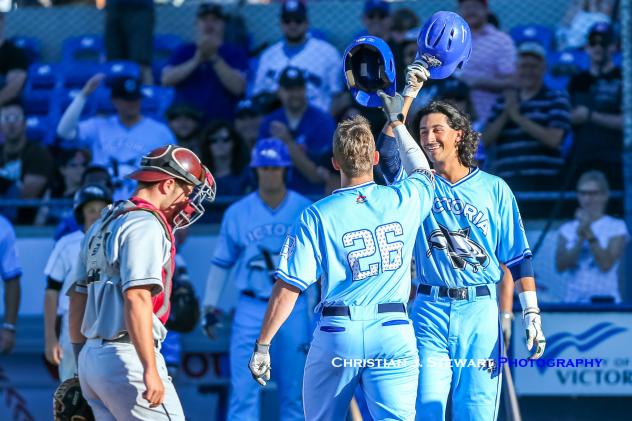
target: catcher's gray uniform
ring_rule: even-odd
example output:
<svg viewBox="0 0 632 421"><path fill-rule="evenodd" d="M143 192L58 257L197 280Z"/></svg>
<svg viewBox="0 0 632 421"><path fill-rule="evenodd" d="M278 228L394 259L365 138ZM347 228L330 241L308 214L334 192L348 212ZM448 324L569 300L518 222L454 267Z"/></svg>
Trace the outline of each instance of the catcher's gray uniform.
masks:
<svg viewBox="0 0 632 421"><path fill-rule="evenodd" d="M130 211L115 218L111 218L131 202L118 202L113 206L109 206L88 232L83 240L75 275L75 291L88 295L81 331L88 339L79 356L78 370L82 391L98 420L184 420L184 414L175 389L168 375L164 359L158 350L166 334L166 330L159 317L164 315L168 308L170 280L163 281L163 269L171 264L171 241L157 216L148 211ZM165 388L163 405L151 409L142 395L145 390L143 379L143 368L138 355L126 332L123 294L128 288L143 285L151 285L153 298L163 291L163 282L165 282L165 304L159 309L154 308L152 327L155 344L156 366Z"/></svg>

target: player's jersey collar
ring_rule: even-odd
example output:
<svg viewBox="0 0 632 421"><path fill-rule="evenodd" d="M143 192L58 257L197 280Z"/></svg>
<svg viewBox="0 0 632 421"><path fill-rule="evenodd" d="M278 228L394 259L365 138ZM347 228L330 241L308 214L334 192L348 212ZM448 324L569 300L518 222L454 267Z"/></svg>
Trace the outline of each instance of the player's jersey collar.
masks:
<svg viewBox="0 0 632 421"><path fill-rule="evenodd" d="M364 183L347 187L341 188L333 191L332 194L353 190L360 188L369 186L375 184L375 182L373 181L369 181Z"/></svg>
<svg viewBox="0 0 632 421"><path fill-rule="evenodd" d="M256 197L263 208L265 209L273 215L277 213L283 209L288 200L290 194L290 190L288 188L284 197L277 207L275 208L270 207L266 203L261 197L258 190L255 193Z"/></svg>
<svg viewBox="0 0 632 421"><path fill-rule="evenodd" d="M474 177L474 176L480 172L480 170L476 167L475 167L470 170L470 173L455 183L452 183L438 174L435 173L435 179L439 180L448 186L452 188L456 187L460 185Z"/></svg>

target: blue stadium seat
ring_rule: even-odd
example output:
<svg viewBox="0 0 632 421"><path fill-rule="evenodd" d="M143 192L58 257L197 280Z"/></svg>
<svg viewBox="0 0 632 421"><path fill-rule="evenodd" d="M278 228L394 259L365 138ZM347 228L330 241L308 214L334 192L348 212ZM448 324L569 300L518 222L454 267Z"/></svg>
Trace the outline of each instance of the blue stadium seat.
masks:
<svg viewBox="0 0 632 421"><path fill-rule="evenodd" d="M555 39L553 30L546 26L535 24L531 24L527 25L522 25L511 28L510 33L511 38L512 38L517 46L524 42L536 42L543 46L548 51L553 51L554 43L554 39Z"/></svg>
<svg viewBox="0 0 632 421"><path fill-rule="evenodd" d="M549 54L547 58L548 68L548 72L545 78L545 82L548 87L552 89L565 89L572 76L589 68L589 58L585 52L581 50L574 50L570 51L554 52Z"/></svg>
<svg viewBox="0 0 632 421"><path fill-rule="evenodd" d="M67 89L82 88L89 79L96 74L103 71L103 67L101 64L94 62L85 62L79 63L73 62L75 63L65 63L62 74L63 80L62 85Z"/></svg>
<svg viewBox="0 0 632 421"><path fill-rule="evenodd" d="M27 116L26 122L27 138L31 141L42 142L40 143L51 144L54 138L55 128L51 126L50 119L46 116L37 115L39 116Z"/></svg>
<svg viewBox="0 0 632 421"><path fill-rule="evenodd" d="M28 89L23 92L22 99L26 115L31 116L44 116L49 114L54 109L53 105L54 90L34 90Z"/></svg>
<svg viewBox="0 0 632 421"><path fill-rule="evenodd" d="M153 55L152 70L154 77L155 83L159 83L162 70L177 47L183 43L182 39L179 36L170 34L155 34L153 41Z"/></svg>
<svg viewBox="0 0 632 421"><path fill-rule="evenodd" d="M41 41L37 38L25 36L16 36L11 38L14 45L24 50L28 58L29 64L35 63L40 61L41 55Z"/></svg>
<svg viewBox="0 0 632 421"><path fill-rule="evenodd" d="M81 89L77 88L73 89L64 89L62 88L55 92L54 99L56 109L60 116L62 115L75 97L80 91ZM81 119L89 118L94 115L95 101L93 93L88 99L81 114Z"/></svg>
<svg viewBox="0 0 632 421"><path fill-rule="evenodd" d="M115 78L124 76L129 77L133 77L137 79L141 79L141 71L140 67L137 63L130 61L112 61L104 64L103 66L103 70L106 76L106 83L110 84L109 83Z"/></svg>
<svg viewBox="0 0 632 421"><path fill-rule="evenodd" d="M142 86L143 97L141 105L143 114L159 120L164 120L164 115L173 98L174 93L173 88L168 88L156 86Z"/></svg>
<svg viewBox="0 0 632 421"><path fill-rule="evenodd" d="M85 35L65 39L62 46L62 61L67 63L79 61L102 62L105 56L104 50L103 39L102 35Z"/></svg>
<svg viewBox="0 0 632 421"><path fill-rule="evenodd" d="M57 66L53 64L36 64L29 65L27 81L27 87L36 90L51 90L57 87L58 81L58 76L59 74Z"/></svg>

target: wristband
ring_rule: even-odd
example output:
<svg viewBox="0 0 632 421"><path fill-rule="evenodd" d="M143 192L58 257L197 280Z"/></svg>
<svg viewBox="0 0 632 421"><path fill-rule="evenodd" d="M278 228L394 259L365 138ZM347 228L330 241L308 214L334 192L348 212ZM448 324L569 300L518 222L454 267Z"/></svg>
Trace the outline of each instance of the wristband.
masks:
<svg viewBox="0 0 632 421"><path fill-rule="evenodd" d="M9 331L14 332L16 331L16 327L15 324L6 322L5 321L2 325L2 329L5 330Z"/></svg>
<svg viewBox="0 0 632 421"><path fill-rule="evenodd" d="M535 291L524 291L519 294L519 298L521 306L524 312L528 308L538 308L537 295Z"/></svg>
<svg viewBox="0 0 632 421"><path fill-rule="evenodd" d="M269 352L270 344L261 344L257 342L255 344L255 352L259 353L268 354Z"/></svg>
<svg viewBox="0 0 632 421"><path fill-rule="evenodd" d="M509 312L501 312L501 318L505 319L509 319L513 320L514 318L514 317L513 313Z"/></svg>

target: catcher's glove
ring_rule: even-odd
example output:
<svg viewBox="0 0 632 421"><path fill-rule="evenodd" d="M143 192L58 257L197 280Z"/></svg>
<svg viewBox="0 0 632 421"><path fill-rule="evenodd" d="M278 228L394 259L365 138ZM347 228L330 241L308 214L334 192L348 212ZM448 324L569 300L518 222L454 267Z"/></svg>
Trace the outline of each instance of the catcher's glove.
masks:
<svg viewBox="0 0 632 421"><path fill-rule="evenodd" d="M82 394L78 377L73 377L62 382L55 391L53 399L53 411L54 421L94 421L94 415L88 403Z"/></svg>
<svg viewBox="0 0 632 421"><path fill-rule="evenodd" d="M183 333L191 332L196 326L199 320L200 316L199 302L192 284L187 281L173 282L173 290L171 296L171 309L169 318L166 324L167 329Z"/></svg>

